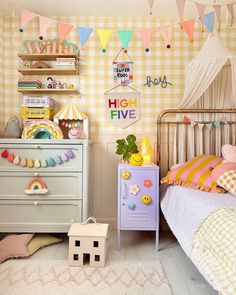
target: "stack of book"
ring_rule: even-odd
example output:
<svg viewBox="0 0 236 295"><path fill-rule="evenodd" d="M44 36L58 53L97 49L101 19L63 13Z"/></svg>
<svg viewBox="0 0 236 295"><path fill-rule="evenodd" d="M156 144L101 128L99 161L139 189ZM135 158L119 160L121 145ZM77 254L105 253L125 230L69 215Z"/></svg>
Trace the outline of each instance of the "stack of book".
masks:
<svg viewBox="0 0 236 295"><path fill-rule="evenodd" d="M59 68L75 68L76 66L76 62L75 58L57 58L56 61L56 67Z"/></svg>
<svg viewBox="0 0 236 295"><path fill-rule="evenodd" d="M33 89L31 88L35 89L42 88L42 84L39 80L31 79L19 79L18 82L18 87L21 89Z"/></svg>

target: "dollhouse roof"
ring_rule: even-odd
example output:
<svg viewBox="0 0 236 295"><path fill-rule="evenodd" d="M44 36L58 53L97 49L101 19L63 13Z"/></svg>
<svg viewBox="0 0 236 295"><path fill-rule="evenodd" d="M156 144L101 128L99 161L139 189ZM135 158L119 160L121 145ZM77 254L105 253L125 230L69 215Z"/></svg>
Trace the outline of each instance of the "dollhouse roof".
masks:
<svg viewBox="0 0 236 295"><path fill-rule="evenodd" d="M60 120L83 120L87 118L86 114L81 111L78 105L70 101L70 102L61 109L54 117L55 119Z"/></svg>
<svg viewBox="0 0 236 295"><path fill-rule="evenodd" d="M225 47L218 33L214 32L209 35L203 46L196 56L187 65L185 71L185 89L184 96L178 107L179 108L191 108L204 94L204 99L208 99L207 94L210 99L216 99L213 94L214 92L226 102L230 102L230 107L235 108L236 106L236 54ZM219 75L223 70L223 75L219 79ZM230 79L231 87L227 86ZM228 76L224 73L229 73ZM231 71L228 70L230 66Z"/></svg>
<svg viewBox="0 0 236 295"><path fill-rule="evenodd" d="M91 223L83 224L77 223L73 223L75 224L72 224L69 231L68 236L73 236L92 237L105 237L107 236L108 228L108 224Z"/></svg>

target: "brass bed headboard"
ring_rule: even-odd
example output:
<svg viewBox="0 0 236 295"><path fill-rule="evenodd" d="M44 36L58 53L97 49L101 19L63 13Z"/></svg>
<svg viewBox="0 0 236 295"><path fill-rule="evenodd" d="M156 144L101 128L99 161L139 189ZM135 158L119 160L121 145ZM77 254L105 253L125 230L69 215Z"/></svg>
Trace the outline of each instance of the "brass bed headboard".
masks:
<svg viewBox="0 0 236 295"><path fill-rule="evenodd" d="M198 155L196 140L199 135L195 135L200 132L198 128L201 124L205 126L210 125L211 128L204 127L202 131L202 142L201 141L203 153L207 144L213 148L209 152L215 155L215 151L220 149L213 144L217 134L218 140L218 145L222 146L222 145L227 143L235 145L236 143L236 109L168 109L162 111L157 118L157 164L161 166L163 173L167 172L172 164L181 162L178 157L179 153L179 148L186 150L185 160L188 160L187 149L188 151L188 146L192 145L193 151L193 156ZM184 123L182 118L185 116L189 117L197 123L194 127L191 123L192 122ZM185 131L185 137L184 139L180 137L180 131L184 129ZM192 126L191 131L193 134L190 138L192 139L191 143L188 135L190 131L190 126ZM220 118L226 118L225 122L218 119ZM174 149L175 151L175 162L173 159ZM218 127L214 122L220 122ZM228 134L226 139L225 133Z"/></svg>

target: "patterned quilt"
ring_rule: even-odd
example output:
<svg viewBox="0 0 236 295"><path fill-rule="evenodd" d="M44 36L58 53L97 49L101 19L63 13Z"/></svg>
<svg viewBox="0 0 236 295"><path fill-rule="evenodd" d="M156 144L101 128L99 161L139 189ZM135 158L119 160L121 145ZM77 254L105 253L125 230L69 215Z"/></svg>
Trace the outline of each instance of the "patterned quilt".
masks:
<svg viewBox="0 0 236 295"><path fill-rule="evenodd" d="M217 209L210 214L200 226L195 235L193 241L192 253L198 264L214 287L215 287L219 290L220 294L227 295L236 295L236 208L223 208L221 209Z"/></svg>

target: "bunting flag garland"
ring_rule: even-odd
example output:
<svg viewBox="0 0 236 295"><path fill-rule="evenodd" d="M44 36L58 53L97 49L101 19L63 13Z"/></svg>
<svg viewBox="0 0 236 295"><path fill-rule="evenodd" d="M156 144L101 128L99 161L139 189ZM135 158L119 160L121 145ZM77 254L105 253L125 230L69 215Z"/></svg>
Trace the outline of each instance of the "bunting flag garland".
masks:
<svg viewBox="0 0 236 295"><path fill-rule="evenodd" d="M203 129L205 125L206 124L200 123L198 123L198 125L199 129Z"/></svg>
<svg viewBox="0 0 236 295"><path fill-rule="evenodd" d="M189 36L190 42L193 42L193 38L194 26L194 21L196 20L192 19L190 20L184 21L180 22L180 23L184 30L187 34Z"/></svg>
<svg viewBox="0 0 236 295"><path fill-rule="evenodd" d="M166 46L168 49L171 48L171 41L172 35L173 25L168 25L170 26L166 26L159 28L160 33L164 40L165 40Z"/></svg>
<svg viewBox="0 0 236 295"><path fill-rule="evenodd" d="M152 35L154 31L154 29L150 28L152 29L145 29L139 30L139 33L145 47L145 51L148 52L149 52L150 48L149 50Z"/></svg>
<svg viewBox="0 0 236 295"><path fill-rule="evenodd" d="M23 30L27 24L29 22L34 19L35 15L36 16L33 12L29 10L24 8L20 8L20 15L21 13L20 22L20 30L18 31L23 32Z"/></svg>
<svg viewBox="0 0 236 295"><path fill-rule="evenodd" d="M106 29L99 29L95 30L97 31L100 41L102 45L102 52L105 53L106 51L106 49L107 45L112 33L112 30Z"/></svg>
<svg viewBox="0 0 236 295"><path fill-rule="evenodd" d="M93 30L92 28L82 27L77 27L77 30L81 46L83 48L87 40L87 39Z"/></svg>
<svg viewBox="0 0 236 295"><path fill-rule="evenodd" d="M219 26L218 31L220 31L221 23L221 6L219 5L214 5L213 7L215 11L215 13L219 23Z"/></svg>
<svg viewBox="0 0 236 295"><path fill-rule="evenodd" d="M117 32L117 36L118 35L123 48L125 49L123 50L127 50L128 46L129 43L133 33L133 30L118 30Z"/></svg>
<svg viewBox="0 0 236 295"><path fill-rule="evenodd" d="M207 123L206 125L208 130L211 130L212 127L212 123Z"/></svg>
<svg viewBox="0 0 236 295"><path fill-rule="evenodd" d="M152 15L152 11L154 0L148 0L150 9L150 15Z"/></svg>
<svg viewBox="0 0 236 295"><path fill-rule="evenodd" d="M202 24L202 32L204 32L204 17L205 5L200 3L195 2L196 8L197 6L198 11Z"/></svg>
<svg viewBox="0 0 236 295"><path fill-rule="evenodd" d="M183 119L183 123L186 123L184 124L189 123L190 123L190 118L189 118L186 116L184 116Z"/></svg>
<svg viewBox="0 0 236 295"><path fill-rule="evenodd" d="M53 20L47 17L41 16L39 16L39 22L40 34L39 39L42 40L44 35L49 27L52 25L53 21Z"/></svg>
<svg viewBox="0 0 236 295"><path fill-rule="evenodd" d="M215 121L212 123L216 126L215 127L219 129L221 125L221 121L219 120Z"/></svg>
<svg viewBox="0 0 236 295"><path fill-rule="evenodd" d="M198 123L196 121L191 121L191 127L193 127Z"/></svg>
<svg viewBox="0 0 236 295"><path fill-rule="evenodd" d="M204 23L208 30L208 31L212 33L214 28L214 15L215 15L214 11L211 12L204 15Z"/></svg>
<svg viewBox="0 0 236 295"><path fill-rule="evenodd" d="M176 0L177 7L179 12L180 18L182 21L183 17L185 4L185 0Z"/></svg>
<svg viewBox="0 0 236 295"><path fill-rule="evenodd" d="M74 27L73 25L61 22L58 22L58 28L59 36L60 40L62 40L66 39L67 36L73 28Z"/></svg>
<svg viewBox="0 0 236 295"><path fill-rule="evenodd" d="M225 117L220 118L219 120L208 122L199 122L192 120L186 116L183 116L182 121L182 123L187 124L191 123L190 124L192 128L193 127L196 125L201 129L206 125L206 126L210 131L213 126L213 124L216 128L220 128L220 127L222 123L226 125L230 123L230 121Z"/></svg>
<svg viewBox="0 0 236 295"><path fill-rule="evenodd" d="M231 16L231 25L233 25L234 19L234 7L232 6L236 3L231 3L227 5L227 8Z"/></svg>

